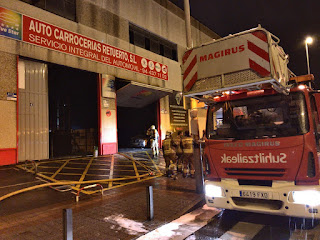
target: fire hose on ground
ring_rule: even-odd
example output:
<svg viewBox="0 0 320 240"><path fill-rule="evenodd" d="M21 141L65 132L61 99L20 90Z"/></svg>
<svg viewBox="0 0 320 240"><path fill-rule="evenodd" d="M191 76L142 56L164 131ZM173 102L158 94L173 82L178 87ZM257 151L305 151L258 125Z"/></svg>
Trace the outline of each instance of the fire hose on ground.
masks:
<svg viewBox="0 0 320 240"><path fill-rule="evenodd" d="M27 170L27 163L31 163L34 167L34 174L37 174L38 168L37 170L38 166L38 163L34 162L36 161L30 160L26 160L25 163L25 170Z"/></svg>
<svg viewBox="0 0 320 240"><path fill-rule="evenodd" d="M92 184L94 185L90 185L80 188L77 193L76 198L76 202L79 202L79 196L81 191L85 189L93 188L99 186L101 189L101 193L103 196L103 186L100 184Z"/></svg>
<svg viewBox="0 0 320 240"><path fill-rule="evenodd" d="M135 179L139 177L141 178L144 177L151 176L153 175L149 173L141 175L129 177L112 179L97 180L83 181L66 181L58 182L48 183L37 185L30 187L18 190L5 195L0 197L0 202L8 198L22 193L41 188L46 187L62 185L70 184L68 185L83 184L94 184L90 186L92 186L98 183L105 183L113 181L124 181L132 179ZM102 194L103 194L103 187L101 190ZM152 176L155 177L155 176L156 175Z"/></svg>

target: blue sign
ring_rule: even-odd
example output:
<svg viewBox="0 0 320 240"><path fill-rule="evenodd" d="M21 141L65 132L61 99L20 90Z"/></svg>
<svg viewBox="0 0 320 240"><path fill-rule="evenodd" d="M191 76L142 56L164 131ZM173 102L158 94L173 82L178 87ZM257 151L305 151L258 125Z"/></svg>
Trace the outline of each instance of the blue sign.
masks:
<svg viewBox="0 0 320 240"><path fill-rule="evenodd" d="M12 38L17 40L21 40L22 38L22 15L13 11L0 7L0 35L1 35Z"/></svg>

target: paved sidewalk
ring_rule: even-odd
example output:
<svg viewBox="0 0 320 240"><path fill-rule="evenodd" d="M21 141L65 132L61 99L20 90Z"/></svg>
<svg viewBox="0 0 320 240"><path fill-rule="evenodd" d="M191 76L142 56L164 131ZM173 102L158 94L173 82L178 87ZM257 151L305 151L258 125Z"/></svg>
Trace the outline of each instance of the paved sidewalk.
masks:
<svg viewBox="0 0 320 240"><path fill-rule="evenodd" d="M103 197L98 194L81 198L80 202L76 203L71 193L61 193L49 188L40 190L36 190L6 199L0 203L0 240L30 239L34 240L41 239L63 239L62 210L66 208L73 208L73 233L74 239L92 239L96 240L103 239L135 239L161 226L178 218L196 206L203 204L203 196L195 193L195 180L190 178L184 178L180 175L178 179L174 180L163 177L153 179L146 181L107 191ZM154 204L154 219L150 221L147 220L147 203L146 190L147 186L153 186ZM45 196L51 196L47 200L47 204L43 204L46 200ZM14 211L15 205L19 211ZM37 202L42 203L37 206Z"/></svg>

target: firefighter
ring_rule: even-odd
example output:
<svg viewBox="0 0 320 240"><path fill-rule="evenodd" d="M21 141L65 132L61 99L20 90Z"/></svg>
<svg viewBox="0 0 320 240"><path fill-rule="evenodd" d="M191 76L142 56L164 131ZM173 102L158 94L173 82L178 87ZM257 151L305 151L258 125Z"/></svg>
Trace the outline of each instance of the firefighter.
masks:
<svg viewBox="0 0 320 240"><path fill-rule="evenodd" d="M194 167L193 156L193 138L190 136L189 131L185 131L185 135L182 139L183 160L184 165L183 172L183 177L187 177L188 175L188 169L191 178L194 178L195 171Z"/></svg>
<svg viewBox="0 0 320 240"><path fill-rule="evenodd" d="M176 150L177 162L177 170L178 172L182 172L183 164L183 159L182 142L183 133L182 131L178 131L177 134L177 136L173 138L175 150Z"/></svg>
<svg viewBox="0 0 320 240"><path fill-rule="evenodd" d="M173 146L174 142L173 141L171 132L167 131L166 134L166 138L163 140L162 145L163 155L165 160L166 168L166 176L169 177L174 177L175 179L176 174L175 167L176 157L176 153Z"/></svg>
<svg viewBox="0 0 320 240"><path fill-rule="evenodd" d="M158 143L159 135L157 129L156 130L155 125L152 125L147 131L147 135L148 135L150 139L150 143L152 151L153 157L158 156L159 154L159 150Z"/></svg>

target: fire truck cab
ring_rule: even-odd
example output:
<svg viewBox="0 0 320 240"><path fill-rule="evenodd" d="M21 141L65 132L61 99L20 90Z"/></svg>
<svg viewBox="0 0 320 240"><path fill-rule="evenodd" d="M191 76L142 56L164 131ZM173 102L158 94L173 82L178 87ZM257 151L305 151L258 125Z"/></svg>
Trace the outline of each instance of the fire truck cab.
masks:
<svg viewBox="0 0 320 240"><path fill-rule="evenodd" d="M207 166L207 172L205 184L206 205L221 208L306 218L320 218L319 154L320 148L320 93L311 87L314 79L312 75L296 76L287 68L288 58L282 49L278 44L280 40L266 30L260 27L223 38L206 45L192 49L186 52L183 59L183 63L185 87L185 95L206 102L208 110L207 115L206 135L203 159ZM226 54L225 49L231 49L230 54ZM197 73L195 78L192 71Z"/></svg>

